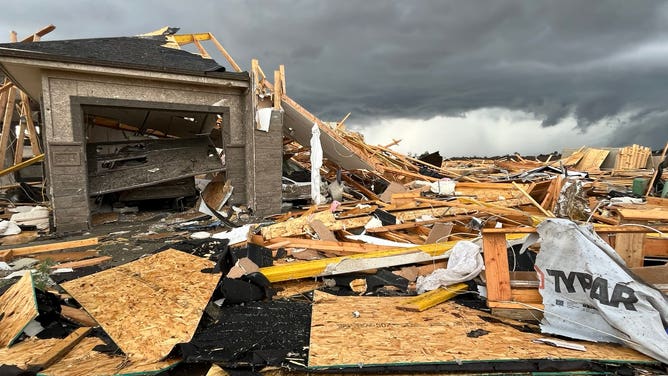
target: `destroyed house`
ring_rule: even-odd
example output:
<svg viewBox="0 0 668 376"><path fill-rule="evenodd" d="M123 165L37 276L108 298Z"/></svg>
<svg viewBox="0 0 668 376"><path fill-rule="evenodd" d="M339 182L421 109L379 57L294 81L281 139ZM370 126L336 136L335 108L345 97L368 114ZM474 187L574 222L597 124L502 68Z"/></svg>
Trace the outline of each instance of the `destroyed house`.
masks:
<svg viewBox="0 0 668 376"><path fill-rule="evenodd" d="M164 35L104 38L0 44L0 67L6 76L32 99L40 103L39 129L45 152L45 178L53 211L53 224L58 233L90 229L94 197L114 192L141 198L142 188L163 186L164 198L195 193L193 176L222 171L234 190L228 203L247 205L259 215L277 212L280 206L282 144L282 111L273 111L269 132L256 130L250 76L248 72L230 72L210 58L182 50Z"/></svg>

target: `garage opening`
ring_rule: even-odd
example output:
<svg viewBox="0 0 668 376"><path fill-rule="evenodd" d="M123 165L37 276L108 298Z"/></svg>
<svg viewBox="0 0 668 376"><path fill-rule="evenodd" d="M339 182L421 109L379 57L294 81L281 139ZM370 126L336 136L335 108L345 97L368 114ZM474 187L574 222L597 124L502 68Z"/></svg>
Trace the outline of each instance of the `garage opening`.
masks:
<svg viewBox="0 0 668 376"><path fill-rule="evenodd" d="M229 137L229 110L224 107L206 108L178 109L98 105L81 105L84 132L88 187L93 225L105 223L95 218L112 218L124 213L185 211L195 206L205 185L211 181L224 183L226 165L224 145L225 137Z"/></svg>

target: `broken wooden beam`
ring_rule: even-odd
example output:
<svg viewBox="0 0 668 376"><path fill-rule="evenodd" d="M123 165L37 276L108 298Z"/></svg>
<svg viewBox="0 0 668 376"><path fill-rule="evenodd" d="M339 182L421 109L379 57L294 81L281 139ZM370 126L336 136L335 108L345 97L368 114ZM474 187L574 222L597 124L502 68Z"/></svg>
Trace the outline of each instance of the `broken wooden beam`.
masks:
<svg viewBox="0 0 668 376"><path fill-rule="evenodd" d="M30 362L29 364L40 369L45 369L55 363L63 357L89 333L91 329L90 327L82 327L76 329L69 335L60 341L53 347L49 350Z"/></svg>
<svg viewBox="0 0 668 376"><path fill-rule="evenodd" d="M12 166L7 168L0 171L0 176L3 176L14 172L24 168L33 164L39 162L43 160L45 155L44 154L40 154L27 160L22 162L17 163ZM17 153L21 152L17 150Z"/></svg>
<svg viewBox="0 0 668 376"><path fill-rule="evenodd" d="M71 241L44 244L32 246L0 250L0 260L5 261L11 261L12 257L24 256L41 253L59 250L75 248L89 246L98 244L98 237Z"/></svg>
<svg viewBox="0 0 668 376"><path fill-rule="evenodd" d="M424 293L409 299L396 307L400 309L410 311L421 312L426 310L452 298L468 288L467 283L459 283L454 285L443 287L430 291Z"/></svg>
<svg viewBox="0 0 668 376"><path fill-rule="evenodd" d="M66 319L73 322L83 326L92 327L96 327L100 325L83 309L79 309L64 305L61 305L61 310L60 315Z"/></svg>
<svg viewBox="0 0 668 376"><path fill-rule="evenodd" d="M69 262L58 264L50 267L54 269L69 268L74 269L91 266L98 265L104 262L109 261L113 258L110 256L101 256L101 257Z"/></svg>
<svg viewBox="0 0 668 376"><path fill-rule="evenodd" d="M260 268L260 272L271 282L276 282L313 277L348 273L384 267L424 262L448 257L447 253L457 242L446 242L407 248L400 248L384 251L318 260L292 263Z"/></svg>

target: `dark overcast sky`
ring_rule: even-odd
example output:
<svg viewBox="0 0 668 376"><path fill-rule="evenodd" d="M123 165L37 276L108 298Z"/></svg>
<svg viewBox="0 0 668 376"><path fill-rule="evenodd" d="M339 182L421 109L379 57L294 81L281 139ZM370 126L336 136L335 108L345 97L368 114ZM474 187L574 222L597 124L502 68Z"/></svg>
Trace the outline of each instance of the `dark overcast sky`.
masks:
<svg viewBox="0 0 668 376"><path fill-rule="evenodd" d="M44 40L133 35L170 25L186 33L212 31L242 67L249 68L251 57L257 57L265 71L271 71L281 64L286 64L288 94L324 120L337 120L352 111L348 126L363 132L370 143L389 143L391 138L402 138L401 150L415 152L440 150L443 155L547 152L583 145L616 146L637 143L660 149L668 139L668 1L499 1L348 1L170 1L48 1L26 0L6 2L0 15L0 29L17 31L21 37L51 22L58 28Z"/></svg>

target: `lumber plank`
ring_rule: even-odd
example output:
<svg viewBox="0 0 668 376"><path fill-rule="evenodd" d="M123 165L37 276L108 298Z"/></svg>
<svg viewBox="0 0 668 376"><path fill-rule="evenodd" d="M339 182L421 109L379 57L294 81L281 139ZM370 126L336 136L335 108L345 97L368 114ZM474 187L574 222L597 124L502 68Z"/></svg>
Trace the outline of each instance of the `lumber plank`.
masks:
<svg viewBox="0 0 668 376"><path fill-rule="evenodd" d="M668 208L656 207L652 208L635 209L625 208L619 208L615 209L621 216L622 220L641 221L668 221Z"/></svg>
<svg viewBox="0 0 668 376"><path fill-rule="evenodd" d="M98 237L84 239L54 243L43 244L39 245L24 247L7 249L12 255L12 257L24 256L53 251L60 250L83 247L94 245L98 244Z"/></svg>
<svg viewBox="0 0 668 376"><path fill-rule="evenodd" d="M7 94L7 102L6 102L3 120L2 133L0 137L0 168L4 169L5 165L5 158L7 150L9 146L8 144L13 117L14 111L14 107L16 96L16 87L11 87Z"/></svg>
<svg viewBox="0 0 668 376"><path fill-rule="evenodd" d="M23 150L25 137L26 123L20 120L19 125L19 129L16 135L15 147L14 158L14 165L20 164L23 160ZM22 109L24 104L21 104Z"/></svg>
<svg viewBox="0 0 668 376"><path fill-rule="evenodd" d="M512 182L513 186L520 191L520 193L528 199L531 203L533 205L542 213L546 216L549 217L555 217L555 215L545 209L537 202L521 187L516 183Z"/></svg>
<svg viewBox="0 0 668 376"><path fill-rule="evenodd" d="M8 347L16 341L21 334L28 323L38 316L38 312L31 273L26 272L21 279L8 289L0 298L0 331L0 347Z"/></svg>
<svg viewBox="0 0 668 376"><path fill-rule="evenodd" d="M316 250L342 252L346 254L366 253L391 249L396 249L393 247L371 244L350 242L318 240L294 238L276 238L269 241L273 244L281 244L281 247L292 248L303 248ZM270 247L270 249L277 248L275 247Z"/></svg>
<svg viewBox="0 0 668 376"><path fill-rule="evenodd" d="M113 258L110 256L101 256L93 258L82 260L63 263L58 264L51 267L52 269L65 268L70 268L74 269L84 267L98 265L104 262L111 260Z"/></svg>
<svg viewBox="0 0 668 376"><path fill-rule="evenodd" d="M211 33L207 33L209 38L214 44L219 51L231 65L236 72L241 72L242 70L239 65L235 62L231 55L228 52Z"/></svg>
<svg viewBox="0 0 668 376"><path fill-rule="evenodd" d="M468 285L464 283L459 283L454 285L440 288L419 295L409 299L397 306L397 308L408 311L421 312L433 307L450 299L468 288Z"/></svg>
<svg viewBox="0 0 668 376"><path fill-rule="evenodd" d="M464 215L460 216L454 216L445 218L441 218L430 220L413 222L409 222L400 224L383 226L381 227L365 229L367 233L378 233L399 230L410 229L419 226L437 223L457 221L467 221L471 219L471 215Z"/></svg>
<svg viewBox="0 0 668 376"><path fill-rule="evenodd" d="M155 362L163 359L177 343L188 342L193 336L205 307L220 278L219 274L201 272L205 269L213 268L214 262L171 249L104 271L66 282L61 285L100 325L131 361Z"/></svg>
<svg viewBox="0 0 668 376"><path fill-rule="evenodd" d="M651 237L647 236L644 241L643 256L646 257L657 257L668 258L668 237Z"/></svg>
<svg viewBox="0 0 668 376"><path fill-rule="evenodd" d="M38 138L35 126L32 117L32 112L30 109L30 100L27 94L21 91L21 97L23 109L23 113L25 117L28 134L31 145L33 156L38 156L41 152Z"/></svg>
<svg viewBox="0 0 668 376"><path fill-rule="evenodd" d="M506 238L504 234L496 233L483 233L483 252L487 282L486 284L488 301L509 301L511 297L510 278L506 242Z"/></svg>
<svg viewBox="0 0 668 376"><path fill-rule="evenodd" d="M39 41L41 37L49 33L57 28L52 24L49 24L36 32L33 34L21 40L21 42L30 42Z"/></svg>
<svg viewBox="0 0 668 376"><path fill-rule="evenodd" d="M76 261L99 256L99 250L85 250L87 251L71 252L64 252L44 253L35 255L31 257L41 261L50 260L54 262L61 262Z"/></svg>
<svg viewBox="0 0 668 376"><path fill-rule="evenodd" d="M83 339L90 331L91 327L83 327L75 329L70 335L62 339L53 347L36 359L29 364L40 369L45 369L58 361Z"/></svg>
<svg viewBox="0 0 668 376"><path fill-rule="evenodd" d="M86 311L68 306L64 305L61 305L61 310L60 315L65 318L80 325L91 327L95 327L100 326Z"/></svg>

